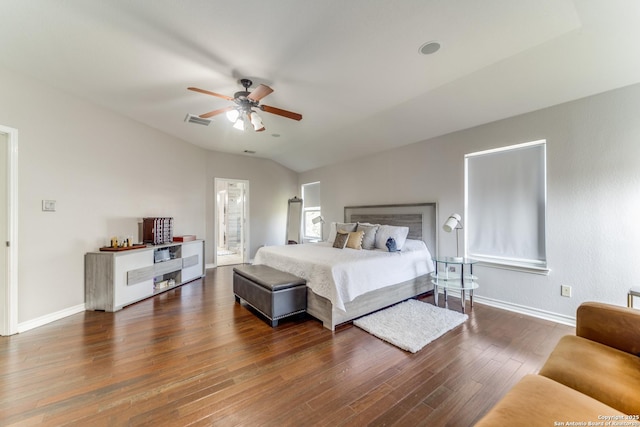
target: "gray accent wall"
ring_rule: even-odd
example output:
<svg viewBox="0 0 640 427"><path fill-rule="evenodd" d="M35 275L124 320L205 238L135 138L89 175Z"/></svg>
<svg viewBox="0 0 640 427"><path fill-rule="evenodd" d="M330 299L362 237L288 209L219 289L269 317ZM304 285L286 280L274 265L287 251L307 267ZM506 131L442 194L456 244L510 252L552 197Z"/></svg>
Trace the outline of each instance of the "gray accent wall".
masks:
<svg viewBox="0 0 640 427"><path fill-rule="evenodd" d="M493 148L543 139L547 139L547 258L551 273L544 275L487 267L474 269L481 287L474 293L476 301L567 323L574 322L576 308L581 302L591 300L626 305L626 294L630 286L640 283L640 178L640 85L635 85L435 138L361 159L339 163L300 174L299 184L320 180L322 209L326 222L341 221L344 205L396 204L438 201L440 223L454 212L463 214L463 167L465 154ZM455 254L455 233L446 233L439 227L439 249L441 254ZM560 285L571 285L573 292L571 299L560 295Z"/></svg>

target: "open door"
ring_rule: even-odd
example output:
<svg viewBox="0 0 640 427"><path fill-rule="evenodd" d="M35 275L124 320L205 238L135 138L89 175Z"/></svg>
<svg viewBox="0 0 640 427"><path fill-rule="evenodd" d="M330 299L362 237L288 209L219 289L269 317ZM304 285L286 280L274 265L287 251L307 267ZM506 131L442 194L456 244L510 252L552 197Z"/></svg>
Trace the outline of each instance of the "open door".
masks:
<svg viewBox="0 0 640 427"><path fill-rule="evenodd" d="M216 202L215 217L215 236L216 248L214 261L217 266L241 264L247 262L248 232L248 211L247 206L249 181L229 179L215 178L215 198Z"/></svg>

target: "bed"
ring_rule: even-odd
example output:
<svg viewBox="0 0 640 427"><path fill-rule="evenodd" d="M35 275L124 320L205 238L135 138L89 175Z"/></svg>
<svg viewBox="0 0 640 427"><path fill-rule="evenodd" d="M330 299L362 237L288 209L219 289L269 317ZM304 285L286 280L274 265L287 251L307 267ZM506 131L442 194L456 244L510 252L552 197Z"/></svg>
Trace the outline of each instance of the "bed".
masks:
<svg viewBox="0 0 640 427"><path fill-rule="evenodd" d="M401 251L393 253L383 249L362 250L334 248L332 242L326 242L264 247L259 249L254 259L254 264L263 264L307 279L307 313L323 322L324 327L334 331L336 326L375 311L432 290L428 274L434 270L430 255L436 253L437 206L434 202L406 205L349 206L344 208L344 223L384 224L393 227L405 227L409 229Z"/></svg>

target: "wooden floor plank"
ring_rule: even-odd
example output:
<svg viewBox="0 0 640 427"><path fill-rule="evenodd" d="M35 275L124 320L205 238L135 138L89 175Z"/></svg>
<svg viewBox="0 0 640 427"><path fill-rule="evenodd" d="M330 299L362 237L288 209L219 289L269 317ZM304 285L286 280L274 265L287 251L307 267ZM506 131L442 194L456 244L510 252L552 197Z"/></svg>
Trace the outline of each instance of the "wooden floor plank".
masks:
<svg viewBox="0 0 640 427"><path fill-rule="evenodd" d="M208 270L207 277L125 308L117 313L93 312L80 313L24 333L0 339L0 424L4 426L59 425L117 426L122 425L197 425L333 426L390 425L471 426L523 375L537 371L562 335L575 333L573 328L477 304L469 313L469 320L413 355L374 337L356 327L345 325L334 333L323 328L321 323L305 315L283 320L277 328L272 328L247 306L236 303L232 293L232 267ZM460 311L459 303L451 297L449 308Z"/></svg>

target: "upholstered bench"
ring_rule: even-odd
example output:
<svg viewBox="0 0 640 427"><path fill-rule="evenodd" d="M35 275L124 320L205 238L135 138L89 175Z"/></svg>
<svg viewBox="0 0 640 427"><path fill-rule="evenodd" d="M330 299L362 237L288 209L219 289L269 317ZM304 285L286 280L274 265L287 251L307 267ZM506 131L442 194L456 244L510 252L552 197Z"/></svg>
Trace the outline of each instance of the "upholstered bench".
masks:
<svg viewBox="0 0 640 427"><path fill-rule="evenodd" d="M306 280L290 274L265 265L244 265L233 268L233 291L238 304L241 299L254 308L270 320L272 328L277 326L280 319L296 314L306 312L307 295Z"/></svg>

